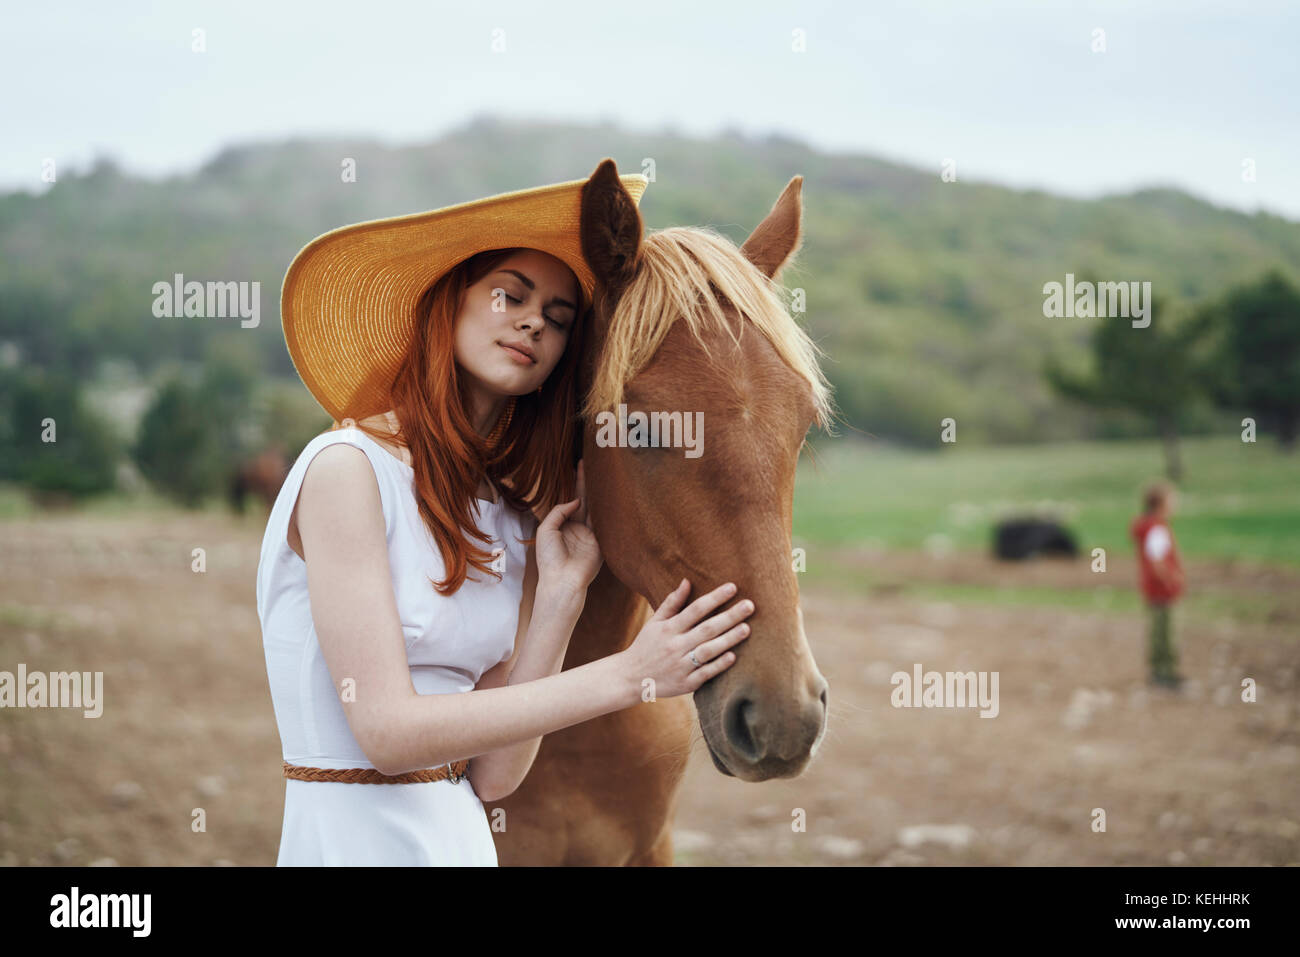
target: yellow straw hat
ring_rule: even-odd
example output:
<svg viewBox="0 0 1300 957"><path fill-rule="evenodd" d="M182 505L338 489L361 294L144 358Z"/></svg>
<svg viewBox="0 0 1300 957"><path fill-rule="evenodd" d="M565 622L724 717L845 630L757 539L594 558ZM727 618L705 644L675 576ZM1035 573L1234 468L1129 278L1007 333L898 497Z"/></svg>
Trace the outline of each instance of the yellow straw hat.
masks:
<svg viewBox="0 0 1300 957"><path fill-rule="evenodd" d="M297 254L286 272L281 293L281 320L287 347L296 371L314 397L335 421L365 418L389 409L388 393L415 328L414 306L422 293L449 269L476 253L494 248L521 247L543 250L566 263L576 275L590 304L595 280L583 256L580 241L580 197L586 178L492 196L427 212L365 222L335 229L312 240ZM638 203L649 181L643 174L619 176L634 201Z"/></svg>

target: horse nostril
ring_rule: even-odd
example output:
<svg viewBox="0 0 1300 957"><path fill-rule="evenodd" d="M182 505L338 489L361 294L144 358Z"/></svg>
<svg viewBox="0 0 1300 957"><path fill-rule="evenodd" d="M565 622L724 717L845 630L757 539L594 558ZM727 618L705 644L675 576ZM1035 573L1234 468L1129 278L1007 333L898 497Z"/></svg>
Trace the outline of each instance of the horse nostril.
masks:
<svg viewBox="0 0 1300 957"><path fill-rule="evenodd" d="M824 708L828 707L828 690L824 686L819 696L821 701Z"/></svg>
<svg viewBox="0 0 1300 957"><path fill-rule="evenodd" d="M757 762L762 756L761 749L755 735L753 726L756 718L756 704L744 697L738 699L728 708L724 722L724 732L728 741L736 752L750 762Z"/></svg>

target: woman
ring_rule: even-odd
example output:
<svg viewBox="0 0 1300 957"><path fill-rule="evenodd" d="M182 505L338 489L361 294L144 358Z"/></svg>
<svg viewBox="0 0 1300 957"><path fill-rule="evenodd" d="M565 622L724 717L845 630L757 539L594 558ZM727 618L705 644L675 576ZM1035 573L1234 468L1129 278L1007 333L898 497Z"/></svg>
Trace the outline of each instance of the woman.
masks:
<svg viewBox="0 0 1300 957"><path fill-rule="evenodd" d="M687 605L688 581L667 596L628 649L561 673L566 647L602 558L586 517L583 471L571 467L577 446L577 363L594 282L577 245L580 180L412 216L361 224L323 235L302 250L286 274L281 311L288 348L307 387L341 426L308 442L278 494L263 543L256 587L268 673L283 750L287 790L278 865L495 865L498 858L481 800L498 801L519 786L535 757L543 734L640 703L647 678L658 698L690 693L735 661L729 649L748 635L749 601L718 611L736 592L729 583ZM624 182L639 200L646 178L626 175Z"/></svg>

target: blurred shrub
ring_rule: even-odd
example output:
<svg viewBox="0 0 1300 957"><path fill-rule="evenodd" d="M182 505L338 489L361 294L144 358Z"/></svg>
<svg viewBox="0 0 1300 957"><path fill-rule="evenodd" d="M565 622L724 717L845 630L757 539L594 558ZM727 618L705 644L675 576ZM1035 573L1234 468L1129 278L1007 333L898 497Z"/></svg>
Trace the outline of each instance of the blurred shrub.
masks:
<svg viewBox="0 0 1300 957"><path fill-rule="evenodd" d="M260 427L263 445L278 445L283 451L291 464L311 439L330 428L332 421L299 381L270 380L257 392L254 416Z"/></svg>
<svg viewBox="0 0 1300 957"><path fill-rule="evenodd" d="M142 474L165 496L187 507L198 507L205 497L217 491L222 484L225 465L220 434L213 427L212 410L202 387L191 384L179 375L173 375L161 387L142 419L132 455Z"/></svg>
<svg viewBox="0 0 1300 957"><path fill-rule="evenodd" d="M6 452L0 459L0 480L16 481L26 486L40 503L51 504L108 492L116 487L116 469L122 454L121 442L112 424L89 408L83 399L78 378L26 367L0 369L0 445Z"/></svg>
<svg viewBox="0 0 1300 957"><path fill-rule="evenodd" d="M1217 349L1204 369L1204 379L1217 404L1257 418L1261 427L1274 430L1281 448L1292 451L1300 434L1300 292L1280 270L1271 270L1255 281L1232 286L1223 296L1199 310L1198 319L1210 327Z"/></svg>
<svg viewBox="0 0 1300 957"><path fill-rule="evenodd" d="M165 496L187 507L198 507L207 496L227 493L241 465L264 451L278 447L291 463L308 440L330 427L330 420L300 384L271 379L263 374L251 338L237 337L214 343L206 352L205 363L196 373L177 370L166 378L140 422L133 456L142 474Z"/></svg>

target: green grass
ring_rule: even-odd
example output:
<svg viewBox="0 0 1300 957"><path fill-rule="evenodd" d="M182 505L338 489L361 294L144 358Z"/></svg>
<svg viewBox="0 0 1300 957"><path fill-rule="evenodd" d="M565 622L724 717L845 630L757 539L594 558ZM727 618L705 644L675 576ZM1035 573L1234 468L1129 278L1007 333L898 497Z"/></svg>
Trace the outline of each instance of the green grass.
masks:
<svg viewBox="0 0 1300 957"><path fill-rule="evenodd" d="M1085 551L1098 546L1131 555L1127 526L1138 510L1140 489L1148 479L1160 476L1163 464L1159 442L1124 441L1000 447L955 444L928 452L903 450L881 444L839 440L822 446L801 460L794 503L794 544L806 546L872 545L884 548L921 549L936 535L960 549L987 549L996 517L1004 512L1043 510L1061 514ZM1234 438L1186 440L1183 444L1185 475L1173 524L1181 552L1190 558L1246 559L1300 565L1300 454L1283 456L1271 440L1248 445ZM84 514L105 516L176 508L149 491L96 498L78 507ZM18 487L0 484L0 520L42 516ZM225 507L214 498L205 510L218 513Z"/></svg>
<svg viewBox="0 0 1300 957"><path fill-rule="evenodd" d="M154 515L168 513L180 516L197 513L218 516L233 516L224 499L218 496L208 497L199 509L187 510L147 487L128 492L120 491L96 495L68 505L45 507L36 504L27 490L17 483L0 483L0 520L35 520L63 515L80 515L103 518L122 517L144 514ZM251 504L248 511L256 511Z"/></svg>
<svg viewBox="0 0 1300 957"><path fill-rule="evenodd" d="M829 545L871 544L886 548L922 549L933 536L944 536L956 548L988 548L996 517L1008 512L1047 511L1064 518L1085 551L1097 546L1132 553L1127 526L1139 510L1140 491L1145 482L1162 474L1163 464L1159 442L1125 441L1003 447L951 445L932 452L900 450L875 443L841 441L820 446L815 457L804 456L797 478L794 511L794 544ZM1300 453L1284 456L1271 441L1247 444L1233 438L1193 439L1182 443L1184 475L1173 525L1181 553L1192 558L1240 558L1300 565Z"/></svg>

